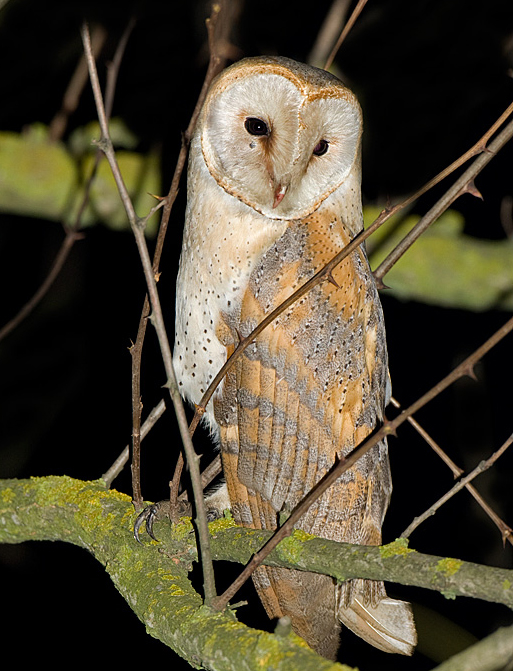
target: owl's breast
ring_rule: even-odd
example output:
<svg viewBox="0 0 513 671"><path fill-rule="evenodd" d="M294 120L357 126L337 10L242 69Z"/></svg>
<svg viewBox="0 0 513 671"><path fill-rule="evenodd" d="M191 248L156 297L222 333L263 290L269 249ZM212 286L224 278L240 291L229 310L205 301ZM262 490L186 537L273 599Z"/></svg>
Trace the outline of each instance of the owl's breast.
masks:
<svg viewBox="0 0 513 671"><path fill-rule="evenodd" d="M181 394L191 402L198 403L211 382L227 359L226 341L221 334L223 322L222 315L229 315L235 319L240 310L241 301L254 268L264 253L284 232L287 223L267 219L228 194L216 184L209 174L203 174L200 165L193 179L189 170L189 190L183 244L177 281L175 339L173 362ZM213 426L213 410L208 406L206 419ZM217 392L221 392L222 384Z"/></svg>

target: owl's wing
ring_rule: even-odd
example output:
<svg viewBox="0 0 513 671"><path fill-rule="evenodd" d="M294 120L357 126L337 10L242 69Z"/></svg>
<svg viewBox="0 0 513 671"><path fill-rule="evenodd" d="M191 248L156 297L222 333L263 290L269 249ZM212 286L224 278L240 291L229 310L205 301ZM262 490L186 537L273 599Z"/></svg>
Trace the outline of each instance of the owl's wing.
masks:
<svg viewBox="0 0 513 671"><path fill-rule="evenodd" d="M335 269L332 282L326 282L312 290L263 331L245 351L228 377L215 411L220 430L223 465L234 518L247 527L276 529L278 514L292 510L342 454L349 452L369 434L382 416L387 369L381 310L364 253L358 250ZM386 444L381 443L366 454L314 503L296 526L306 531L329 539L366 544L381 543L381 526L391 490ZM319 221L303 222L292 226L265 256L251 279L242 302L239 319L233 324L227 317L223 331L246 335L275 307L338 251L329 246L334 232L320 230ZM262 568L256 576L257 589L271 618L289 614L298 633L320 650L336 628L336 590L331 577L308 584L310 574ZM350 593L344 600L341 610L357 608L349 620L354 631L376 645L358 619L367 617ZM366 580L362 602L377 606L386 593ZM389 651L401 651L390 642Z"/></svg>

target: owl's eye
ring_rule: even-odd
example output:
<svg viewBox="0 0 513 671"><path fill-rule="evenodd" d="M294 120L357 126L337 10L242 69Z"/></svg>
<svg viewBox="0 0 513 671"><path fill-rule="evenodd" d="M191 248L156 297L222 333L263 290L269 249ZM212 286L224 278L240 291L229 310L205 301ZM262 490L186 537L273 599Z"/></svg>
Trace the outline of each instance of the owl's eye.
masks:
<svg viewBox="0 0 513 671"><path fill-rule="evenodd" d="M246 131L252 135L259 136L265 136L269 135L269 129L266 123L262 120L258 118L252 117L248 117L245 121L245 127Z"/></svg>
<svg viewBox="0 0 513 671"><path fill-rule="evenodd" d="M328 141L322 139L315 147L312 153L316 156L320 156L324 155L328 151L329 145Z"/></svg>

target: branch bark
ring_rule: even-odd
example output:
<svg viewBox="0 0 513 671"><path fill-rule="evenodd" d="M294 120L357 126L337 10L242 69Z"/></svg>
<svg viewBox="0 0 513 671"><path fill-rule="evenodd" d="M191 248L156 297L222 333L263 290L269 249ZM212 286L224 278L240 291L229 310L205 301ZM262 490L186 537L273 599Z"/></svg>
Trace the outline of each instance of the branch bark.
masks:
<svg viewBox="0 0 513 671"><path fill-rule="evenodd" d="M185 517L176 525L162 523L157 534L163 541L142 546L134 541L132 533L135 514L129 497L114 490L107 490L102 481L85 482L65 477L46 477L27 480L0 480L0 543L19 543L29 540L62 540L87 549L104 565L115 585L150 633L194 665L214 669L259 669L272 667L278 670L302 669L341 671L348 668L323 659L308 649L294 634L279 636L248 628L237 621L230 610L219 613L203 606L201 596L192 588L187 575L197 557L191 521ZM420 586L440 592L449 598L460 595L501 603L513 609L513 571L479 565L455 559L429 556L410 550L403 539L381 547L356 546L319 539L302 532L296 532L268 556L265 563L330 574L339 580L360 577ZM216 559L244 562L270 538L271 533L234 527L233 521L225 519L210 524L212 552Z"/></svg>

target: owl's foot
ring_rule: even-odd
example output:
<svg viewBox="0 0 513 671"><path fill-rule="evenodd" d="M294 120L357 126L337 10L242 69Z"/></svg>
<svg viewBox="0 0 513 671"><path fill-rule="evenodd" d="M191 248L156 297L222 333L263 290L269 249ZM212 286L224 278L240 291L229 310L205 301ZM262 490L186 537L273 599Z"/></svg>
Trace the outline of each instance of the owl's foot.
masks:
<svg viewBox="0 0 513 671"><path fill-rule="evenodd" d="M158 541L154 534L153 529L154 523L170 517L171 509L171 505L169 500L164 500L150 505L143 509L138 516L134 525L134 537L138 543L142 543L140 536L140 532L143 525L145 525L147 534L154 540ZM176 508L173 512L178 517L187 516L191 516L191 507L188 501L178 501Z"/></svg>
<svg viewBox="0 0 513 671"><path fill-rule="evenodd" d="M143 509L138 516L134 525L134 537L137 542L141 543L140 532L143 525L145 525L147 534L154 540L158 541L153 532L153 527L155 522L160 521L166 518L175 519L179 517L192 515L192 507L189 501L179 499L171 517L171 504L169 500L164 500L150 505ZM211 522L224 516L224 511L230 507L226 483L222 483L221 485L213 488L205 495L205 501L207 521Z"/></svg>

